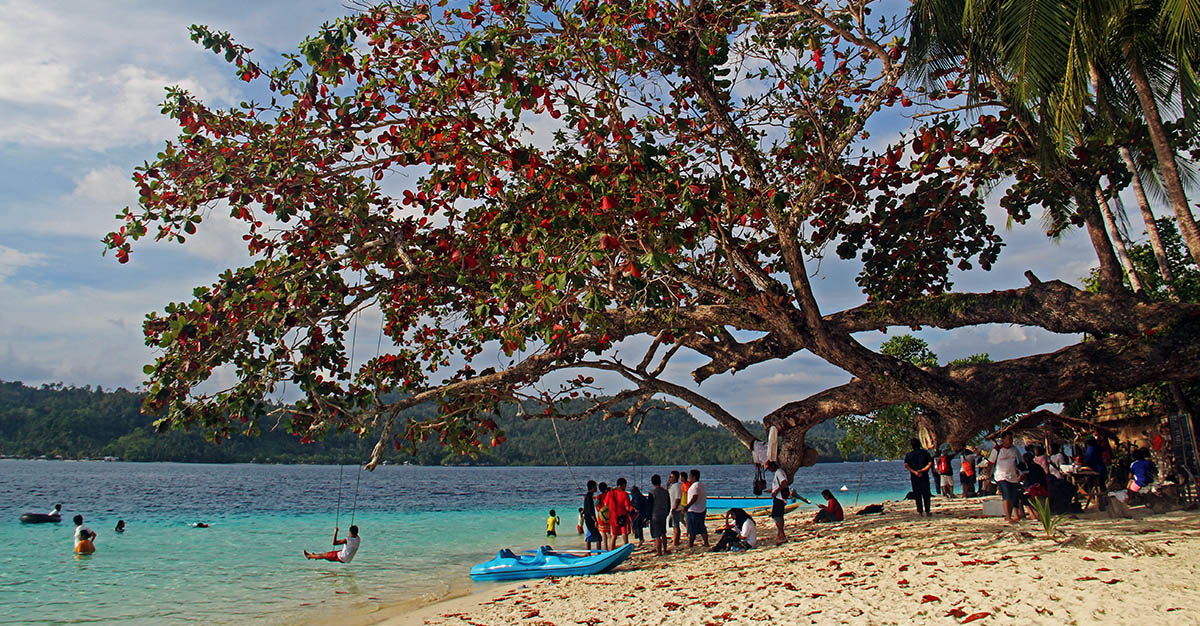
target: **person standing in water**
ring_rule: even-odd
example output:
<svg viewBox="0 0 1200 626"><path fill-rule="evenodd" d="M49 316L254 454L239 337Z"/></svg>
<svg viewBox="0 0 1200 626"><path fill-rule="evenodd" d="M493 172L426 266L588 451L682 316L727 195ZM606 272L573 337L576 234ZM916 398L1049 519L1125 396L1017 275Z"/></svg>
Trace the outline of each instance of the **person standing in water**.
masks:
<svg viewBox="0 0 1200 626"><path fill-rule="evenodd" d="M120 533L124 533L126 525L124 520L118 520L113 532Z"/></svg>
<svg viewBox="0 0 1200 626"><path fill-rule="evenodd" d="M547 519L547 537L557 537L556 530L557 525L561 523L560 519L557 515L555 510L551 509L549 512L549 516Z"/></svg>
<svg viewBox="0 0 1200 626"><path fill-rule="evenodd" d="M97 534L89 528L83 524L83 515L75 515L73 519L75 526L74 536L75 546L75 552L78 554L90 554L95 552L94 541Z"/></svg>
<svg viewBox="0 0 1200 626"><path fill-rule="evenodd" d="M335 546L343 546L340 550L336 550L323 553L311 553L305 550L303 553L306 558L312 560L325 560L343 563L349 563L353 558L360 544L359 529L355 524L349 527L349 537L342 539L338 539L339 528L335 528L332 544Z"/></svg>

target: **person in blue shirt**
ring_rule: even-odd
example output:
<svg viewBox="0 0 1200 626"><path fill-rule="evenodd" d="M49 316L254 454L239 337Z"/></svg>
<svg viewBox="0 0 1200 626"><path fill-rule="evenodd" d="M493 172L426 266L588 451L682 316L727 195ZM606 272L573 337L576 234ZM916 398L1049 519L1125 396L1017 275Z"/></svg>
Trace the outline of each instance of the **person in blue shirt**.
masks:
<svg viewBox="0 0 1200 626"><path fill-rule="evenodd" d="M1143 448L1134 452L1134 460L1130 467L1130 472L1131 478L1127 488L1130 492L1139 492L1153 481L1156 470L1154 463L1150 459L1150 452Z"/></svg>

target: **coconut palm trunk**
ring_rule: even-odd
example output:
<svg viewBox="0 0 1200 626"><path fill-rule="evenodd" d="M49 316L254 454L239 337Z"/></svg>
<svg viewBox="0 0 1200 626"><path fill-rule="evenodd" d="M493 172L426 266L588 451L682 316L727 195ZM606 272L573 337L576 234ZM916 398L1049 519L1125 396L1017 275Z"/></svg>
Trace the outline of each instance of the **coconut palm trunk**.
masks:
<svg viewBox="0 0 1200 626"><path fill-rule="evenodd" d="M1140 294L1144 291L1141 281L1131 260L1123 237L1120 231L1112 209L1101 189L1097 187L1095 191L1096 198L1103 219L1111 238L1116 255L1135 294Z"/></svg>
<svg viewBox="0 0 1200 626"><path fill-rule="evenodd" d="M1122 145L1119 149L1120 157L1130 171L1132 178L1132 188L1146 227L1146 232L1166 289L1172 300L1178 300L1174 285L1174 277L1167 261L1166 252L1159 233L1153 212L1144 189L1130 150Z"/></svg>
<svg viewBox="0 0 1200 626"><path fill-rule="evenodd" d="M1200 230L1190 209L1179 173L1175 153L1164 128L1157 103L1137 52L1132 45L1127 44L1124 50L1131 78L1145 117L1167 194L1178 222L1181 235L1194 261L1200 265Z"/></svg>

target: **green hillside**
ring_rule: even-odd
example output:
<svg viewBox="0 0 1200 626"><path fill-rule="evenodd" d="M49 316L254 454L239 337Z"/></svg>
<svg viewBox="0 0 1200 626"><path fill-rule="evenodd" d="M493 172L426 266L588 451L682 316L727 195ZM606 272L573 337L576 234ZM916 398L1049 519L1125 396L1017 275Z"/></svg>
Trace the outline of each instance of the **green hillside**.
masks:
<svg viewBox="0 0 1200 626"><path fill-rule="evenodd" d="M20 383L0 381L0 455L23 457L97 458L111 455L129 461L331 463L363 458L373 442L360 441L349 435L334 436L315 443L301 444L298 438L280 430L266 431L257 438L237 437L217 445L206 442L200 433L177 431L156 433L152 425L154 417L140 414L141 394L120 389L114 391L54 385L33 388ZM514 465L554 465L562 463L564 454L572 465L625 465L724 464L749 463L750 453L725 430L699 422L680 406L668 405L650 412L639 433L623 421L593 419L578 421L523 419L508 411L497 420L509 440L499 447L487 449L476 460L447 452L432 441L421 445L415 455L396 453L391 461L426 465L475 464ZM810 432L809 445L819 449L822 461L842 460L835 443L841 434L828 423ZM431 407L417 407L407 415L420 417L430 412ZM761 435L762 425L754 423L750 429Z"/></svg>

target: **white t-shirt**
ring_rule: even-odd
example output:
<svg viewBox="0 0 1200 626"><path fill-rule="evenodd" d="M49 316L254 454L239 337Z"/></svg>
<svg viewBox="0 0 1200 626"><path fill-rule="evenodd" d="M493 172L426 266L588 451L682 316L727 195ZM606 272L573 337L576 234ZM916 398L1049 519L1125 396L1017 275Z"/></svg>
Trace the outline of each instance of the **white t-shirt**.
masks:
<svg viewBox="0 0 1200 626"><path fill-rule="evenodd" d="M778 500L786 501L787 497L779 497L783 494L779 493L780 488L787 479L786 473L780 467L774 474L771 491L774 498Z"/></svg>
<svg viewBox="0 0 1200 626"><path fill-rule="evenodd" d="M360 537L350 536L345 539L346 542L338 553L338 557L341 562L348 563L352 560L359 546L361 538Z"/></svg>
<svg viewBox="0 0 1200 626"><path fill-rule="evenodd" d="M1017 467L1019 456L1015 447L1001 448L994 448L991 456L991 460L995 468L993 474L995 481L1019 482L1020 473Z"/></svg>
<svg viewBox="0 0 1200 626"><path fill-rule="evenodd" d="M53 516L61 516L61 510L56 508L49 511L48 515Z"/></svg>
<svg viewBox="0 0 1200 626"><path fill-rule="evenodd" d="M702 513L706 511L706 498L707 500L706 488L702 482L696 481L689 487L688 496L688 500L689 504L687 510L694 513Z"/></svg>
<svg viewBox="0 0 1200 626"><path fill-rule="evenodd" d="M668 491L670 499L670 510L673 511L679 508L680 501L682 496L682 487L680 483L676 482L668 485Z"/></svg>
<svg viewBox="0 0 1200 626"><path fill-rule="evenodd" d="M1050 456L1049 471L1052 476L1059 479L1063 479L1064 476L1061 470L1061 466L1069 464L1069 461L1065 455L1061 452Z"/></svg>
<svg viewBox="0 0 1200 626"><path fill-rule="evenodd" d="M755 523L752 519L748 518L742 526L740 534L745 542L752 547L756 546L757 532Z"/></svg>
<svg viewBox="0 0 1200 626"><path fill-rule="evenodd" d="M94 534L91 529L84 525L80 525L75 528L74 537L75 542L82 541L85 530L87 534L86 536L90 538Z"/></svg>

